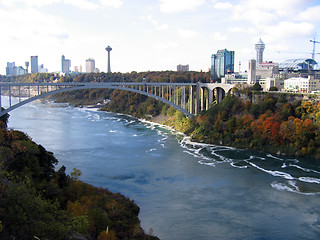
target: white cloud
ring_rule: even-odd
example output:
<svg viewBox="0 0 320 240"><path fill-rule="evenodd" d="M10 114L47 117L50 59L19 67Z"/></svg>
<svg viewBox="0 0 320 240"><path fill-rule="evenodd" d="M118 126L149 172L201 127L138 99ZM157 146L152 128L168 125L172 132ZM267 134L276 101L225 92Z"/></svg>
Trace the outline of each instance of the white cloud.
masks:
<svg viewBox="0 0 320 240"><path fill-rule="evenodd" d="M169 43L160 43L153 46L153 49L162 51L165 50L171 49L179 47L180 46L176 43L171 42Z"/></svg>
<svg viewBox="0 0 320 240"><path fill-rule="evenodd" d="M256 33L256 30L254 28L250 28L236 27L228 27L228 31L232 33L243 33L252 34Z"/></svg>
<svg viewBox="0 0 320 240"><path fill-rule="evenodd" d="M95 10L99 8L99 6L98 5L87 0L62 0L63 3L72 5L73 6L77 7L81 9L90 10Z"/></svg>
<svg viewBox="0 0 320 240"><path fill-rule="evenodd" d="M264 37L270 42L276 42L285 38L288 38L308 36L312 34L314 30L314 26L311 24L306 22L296 23L284 21L274 26L266 26L265 29L266 36Z"/></svg>
<svg viewBox="0 0 320 240"><path fill-rule="evenodd" d="M178 29L178 35L182 38L188 39L198 37L196 36L200 36L198 35L200 34L195 31L187 29L180 29L182 28Z"/></svg>
<svg viewBox="0 0 320 240"><path fill-rule="evenodd" d="M298 17L300 18L298 19L309 21L320 21L320 5L318 6L316 6L308 8L306 11L300 13Z"/></svg>
<svg viewBox="0 0 320 240"><path fill-rule="evenodd" d="M218 2L214 3L214 8L221 10L231 9L233 5L231 3L227 2Z"/></svg>
<svg viewBox="0 0 320 240"><path fill-rule="evenodd" d="M210 37L212 40L213 41L217 42L224 41L228 38L224 35L220 33L222 32L215 32L211 34Z"/></svg>
<svg viewBox="0 0 320 240"><path fill-rule="evenodd" d="M25 9L20 9L12 11L8 11L0 10L0 21L5 24L0 24L0 32L6 32L7 36L14 38L24 39L29 37L30 38L37 37L33 35L49 36L57 38L65 38L69 34L60 26L63 26L63 21L57 17L44 14L37 10L30 8Z"/></svg>
<svg viewBox="0 0 320 240"><path fill-rule="evenodd" d="M149 22L158 30L167 30L169 28L167 24L159 24L159 22L158 21L154 19L152 15L147 15L149 16L141 17L142 20Z"/></svg>
<svg viewBox="0 0 320 240"><path fill-rule="evenodd" d="M40 7L50 5L54 3L58 3L62 1L60 0L9 0L11 1L5 0L0 0L0 4L6 6L10 7L14 6L18 6L22 4L23 4L28 7Z"/></svg>
<svg viewBox="0 0 320 240"><path fill-rule="evenodd" d="M261 0L247 0L242 2L238 5L243 5L245 9L259 9L262 11L269 11L273 12L277 15L286 15L292 12L293 11L295 12L307 1L303 0L267 0L269 1ZM247 12L243 12L244 14Z"/></svg>
<svg viewBox="0 0 320 240"><path fill-rule="evenodd" d="M246 0L242 1L234 7L233 15L233 19L238 20L246 20L255 24L267 24L274 23L280 20L284 17L295 18L297 13L301 10L306 2L305 0L267 0L269 1L261 0Z"/></svg>
<svg viewBox="0 0 320 240"><path fill-rule="evenodd" d="M123 4L122 0L100 0L100 4L103 6L107 7L111 7L120 8Z"/></svg>
<svg viewBox="0 0 320 240"><path fill-rule="evenodd" d="M192 11L196 9L197 7L202 6L205 2L205 0L159 0L160 2L160 7L161 11L167 13L171 13L187 11Z"/></svg>
<svg viewBox="0 0 320 240"><path fill-rule="evenodd" d="M0 4L1 4L7 7L16 7L14 8L21 7L38 7L49 6L53 4L56 4L61 3L71 5L77 7L81 9L92 10L98 9L99 5L96 4L88 0L9 0L11 1L4 0L0 0ZM103 0L106 1L108 0Z"/></svg>
<svg viewBox="0 0 320 240"><path fill-rule="evenodd" d="M272 12L263 11L263 10L256 8L250 8L246 9L245 6L239 5L237 7L236 5L232 18L236 20L246 20L255 24L268 24L276 21L278 18L276 14Z"/></svg>

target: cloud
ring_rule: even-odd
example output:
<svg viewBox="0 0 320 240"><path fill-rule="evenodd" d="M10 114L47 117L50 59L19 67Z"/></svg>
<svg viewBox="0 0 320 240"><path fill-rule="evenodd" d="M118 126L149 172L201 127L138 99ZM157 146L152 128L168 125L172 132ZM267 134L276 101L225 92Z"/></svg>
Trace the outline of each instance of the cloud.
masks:
<svg viewBox="0 0 320 240"><path fill-rule="evenodd" d="M142 20L149 22L158 30L167 30L169 28L167 24L159 24L157 20L154 19L152 15L147 15L149 16L141 17Z"/></svg>
<svg viewBox="0 0 320 240"><path fill-rule="evenodd" d="M242 1L233 8L233 16L232 16L234 20L245 20L253 23L254 24L267 24L274 23L280 20L285 17L295 18L297 13L302 9L305 4L305 0L267 0L269 1L261 0L246 0Z"/></svg>
<svg viewBox="0 0 320 240"><path fill-rule="evenodd" d="M68 34L66 30L63 29L63 20L55 16L46 15L35 9L29 8L25 9L19 9L11 11L0 10L0 21L5 24L0 25L0 32L6 32L6 37L9 38L24 41L32 40L33 41L39 38L42 38L41 41L45 41L49 38L62 39L68 38Z"/></svg>
<svg viewBox="0 0 320 240"><path fill-rule="evenodd" d="M314 29L314 25L307 22L296 23L285 21L284 21L274 26L266 26L265 30L266 36L270 42L275 42L280 40L284 38L290 38L303 37L308 36L313 33Z"/></svg>
<svg viewBox="0 0 320 240"><path fill-rule="evenodd" d="M161 51L170 49L177 48L180 46L176 43L170 42L172 43L161 43L153 46L154 49L159 50Z"/></svg>
<svg viewBox="0 0 320 240"><path fill-rule="evenodd" d="M306 10L300 13L298 17L299 19L309 21L320 21L320 5L318 6L310 7Z"/></svg>
<svg viewBox="0 0 320 240"><path fill-rule="evenodd" d="M228 27L228 31L232 33L243 33L252 34L256 33L256 30L254 28L250 28L236 27Z"/></svg>
<svg viewBox="0 0 320 240"><path fill-rule="evenodd" d="M224 35L220 33L222 32L215 32L211 34L210 37L212 40L213 41L217 42L222 41L228 40L226 39L228 38Z"/></svg>
<svg viewBox="0 0 320 240"><path fill-rule="evenodd" d="M233 5L231 3L227 2L217 2L215 3L214 4L214 8L221 10L224 10L231 9Z"/></svg>
<svg viewBox="0 0 320 240"><path fill-rule="evenodd" d="M39 7L46 6L50 5L54 3L58 3L62 1L60 0L9 0L11 1L5 0L0 0L0 4L9 7L18 6L23 4L24 5L28 7Z"/></svg>
<svg viewBox="0 0 320 240"><path fill-rule="evenodd" d="M71 6L77 7L81 9L88 10L95 10L99 8L99 5L98 5L87 0L62 0L63 3L73 5Z"/></svg>
<svg viewBox="0 0 320 240"><path fill-rule="evenodd" d="M178 35L182 38L188 39L198 37L196 36L200 36L198 35L200 34L195 31L187 29L180 29L182 28L178 29Z"/></svg>
<svg viewBox="0 0 320 240"><path fill-rule="evenodd" d="M160 4L160 8L162 12L167 13L173 13L187 11L192 11L196 9L196 8L205 4L205 0L159 0Z"/></svg>
<svg viewBox="0 0 320 240"><path fill-rule="evenodd" d="M0 4L7 7L15 7L15 8L19 7L23 8L24 7L38 7L49 6L53 4L58 4L60 3L73 6L82 9L91 10L95 10L99 8L99 5L96 4L88 0L9 0L11 1L4 0L0 0ZM109 1L107 0L99 0L102 1Z"/></svg>
<svg viewBox="0 0 320 240"><path fill-rule="evenodd" d="M103 6L108 7L120 8L123 4L122 0L100 0L100 4Z"/></svg>

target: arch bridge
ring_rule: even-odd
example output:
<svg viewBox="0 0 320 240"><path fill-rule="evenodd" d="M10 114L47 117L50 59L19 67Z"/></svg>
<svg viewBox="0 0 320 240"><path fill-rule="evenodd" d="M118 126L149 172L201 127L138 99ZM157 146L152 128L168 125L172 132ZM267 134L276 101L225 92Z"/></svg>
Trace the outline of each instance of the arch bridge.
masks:
<svg viewBox="0 0 320 240"><path fill-rule="evenodd" d="M192 117L198 114L202 110L207 110L213 102L220 103L226 94L230 94L234 85L230 84L212 83L158 83L136 82L90 82L54 83L14 83L2 82L0 85L0 96L2 95L8 96L8 105L9 107L2 111L2 102L0 97L0 116L1 116L23 105L38 99L59 93L70 91L85 89L115 89L133 92L137 93L156 99L165 103L180 111L188 117ZM18 98L18 103L12 104L12 97Z"/></svg>

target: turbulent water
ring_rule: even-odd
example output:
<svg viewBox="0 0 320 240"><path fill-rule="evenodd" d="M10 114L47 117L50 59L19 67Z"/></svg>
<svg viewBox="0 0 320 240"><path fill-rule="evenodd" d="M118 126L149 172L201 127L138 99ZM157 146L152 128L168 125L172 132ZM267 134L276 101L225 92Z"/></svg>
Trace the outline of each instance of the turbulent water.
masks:
<svg viewBox="0 0 320 240"><path fill-rule="evenodd" d="M96 111L92 109L76 108L63 104L34 102L10 112L9 127L24 131L35 141L54 153L59 162L59 167L64 164L70 173L74 167L82 171L81 179L93 185L107 188L115 192L119 192L133 199L142 208L139 217L146 232L152 228L154 234L163 239L173 240L180 239L320 239L320 163L316 160L281 157L269 154L190 142L189 138L163 127L122 115ZM7 100L3 97L3 103Z"/></svg>

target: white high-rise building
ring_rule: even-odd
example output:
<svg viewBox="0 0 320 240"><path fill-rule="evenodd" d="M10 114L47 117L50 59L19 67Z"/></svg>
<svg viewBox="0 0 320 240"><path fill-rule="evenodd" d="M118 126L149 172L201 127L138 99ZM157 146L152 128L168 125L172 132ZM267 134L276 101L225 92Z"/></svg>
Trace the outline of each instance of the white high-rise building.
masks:
<svg viewBox="0 0 320 240"><path fill-rule="evenodd" d="M89 73L95 72L95 60L91 58L90 58L86 60L86 72Z"/></svg>

